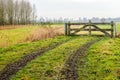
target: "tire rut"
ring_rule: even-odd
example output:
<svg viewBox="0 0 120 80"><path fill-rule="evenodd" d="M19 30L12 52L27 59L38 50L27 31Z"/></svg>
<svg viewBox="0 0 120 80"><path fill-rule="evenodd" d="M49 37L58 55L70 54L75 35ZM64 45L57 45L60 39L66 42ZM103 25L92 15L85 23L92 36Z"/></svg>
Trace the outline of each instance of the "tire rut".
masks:
<svg viewBox="0 0 120 80"><path fill-rule="evenodd" d="M73 54L69 57L65 64L64 68L61 70L59 80L78 80L78 71L77 73L78 69L78 63L80 58L87 50L91 45L100 40L96 40L94 41L89 42L81 47Z"/></svg>
<svg viewBox="0 0 120 80"><path fill-rule="evenodd" d="M36 52L26 55L19 60L9 64L5 66L5 68L1 71L0 72L0 80L10 80L10 78L13 74L14 75L20 70L27 65L27 63L33 60L37 57L45 53L46 52L51 50L64 43L68 41L70 40L68 40L63 42L57 43L55 44L46 48L41 49L37 52Z"/></svg>

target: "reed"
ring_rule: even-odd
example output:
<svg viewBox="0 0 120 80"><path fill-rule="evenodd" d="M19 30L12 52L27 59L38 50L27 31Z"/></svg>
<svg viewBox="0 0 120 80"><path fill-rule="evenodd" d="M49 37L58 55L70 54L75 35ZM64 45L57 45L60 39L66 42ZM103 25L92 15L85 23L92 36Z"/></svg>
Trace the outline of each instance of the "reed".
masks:
<svg viewBox="0 0 120 80"><path fill-rule="evenodd" d="M33 41L42 40L48 38L53 38L57 36L63 35L64 33L64 32L63 28L59 27L55 28L49 27L45 27L47 28L41 28L37 30L36 30L31 33L30 34L25 40L26 41Z"/></svg>

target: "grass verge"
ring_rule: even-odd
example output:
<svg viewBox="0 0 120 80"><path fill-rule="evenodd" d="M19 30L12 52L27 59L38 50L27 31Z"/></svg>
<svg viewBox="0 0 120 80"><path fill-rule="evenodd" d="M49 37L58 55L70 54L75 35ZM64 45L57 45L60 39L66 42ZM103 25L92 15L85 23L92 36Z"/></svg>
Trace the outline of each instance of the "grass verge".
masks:
<svg viewBox="0 0 120 80"><path fill-rule="evenodd" d="M81 80L119 80L120 78L120 61L119 63L120 57L120 39L118 38L114 39L106 38L102 40L90 47L90 48L83 57L81 60L80 58L80 62L78 67L79 69L78 68L79 78Z"/></svg>

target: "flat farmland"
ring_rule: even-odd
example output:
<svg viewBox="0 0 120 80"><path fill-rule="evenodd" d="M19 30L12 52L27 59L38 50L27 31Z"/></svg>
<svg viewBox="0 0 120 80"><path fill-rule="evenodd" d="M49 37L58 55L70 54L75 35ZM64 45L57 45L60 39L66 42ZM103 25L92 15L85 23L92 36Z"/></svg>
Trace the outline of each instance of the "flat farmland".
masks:
<svg viewBox="0 0 120 80"><path fill-rule="evenodd" d="M59 24L61 25L41 26L36 25L32 26L19 28L9 29L0 30L0 80L8 80L6 79L15 80L88 80L86 79L93 80L101 80L103 79L108 80L112 79L113 80L119 80L120 78L120 66L119 62L120 58L120 50L119 52L120 46L120 38L101 37L97 36L64 36L64 24ZM117 34L119 34L120 30L120 26L118 22L117 24ZM110 26L104 25L100 25L101 28L107 28ZM92 34L100 34L100 32L96 32Z"/></svg>

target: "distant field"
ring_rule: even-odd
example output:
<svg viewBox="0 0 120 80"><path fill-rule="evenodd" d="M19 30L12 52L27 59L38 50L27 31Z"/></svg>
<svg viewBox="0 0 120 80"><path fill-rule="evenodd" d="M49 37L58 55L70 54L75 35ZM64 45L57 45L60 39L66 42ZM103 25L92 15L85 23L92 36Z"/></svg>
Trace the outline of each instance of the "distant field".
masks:
<svg viewBox="0 0 120 80"><path fill-rule="evenodd" d="M0 38L1 36L0 41L0 47L8 46L14 44L20 43L23 42L23 41L26 37L27 36L31 33L29 32L31 32L38 29L40 27L26 27L22 28L18 28L9 30L0 30Z"/></svg>
<svg viewBox="0 0 120 80"><path fill-rule="evenodd" d="M6 47L7 46L13 45L18 43L24 43L25 42L31 41L33 38L38 38L39 39L40 36L45 36L45 37L51 36L51 37L54 37L52 35L54 35L55 36L55 33L57 35L57 34L60 35L60 34L63 34L63 32L60 33L60 29L58 29L60 27L56 25L51 26L50 28L47 26L47 29L46 26L35 25L35 26L33 25L33 26L26 26L27 27L24 26L22 28L17 26L17 27L11 26L11 27L14 27L14 29L10 29L10 26L9 29L7 28L4 29L4 30L0 30L0 47ZM51 33L52 35L48 35L48 33ZM32 39L29 39L29 38L32 38ZM58 32L57 29L59 30ZM57 29L55 29L57 27ZM54 34L52 34L53 32ZM58 34L59 32L60 34ZM42 37L41 37L42 38ZM28 40L27 40L28 39Z"/></svg>
<svg viewBox="0 0 120 80"><path fill-rule="evenodd" d="M4 47L12 45L19 43L22 43L30 41L40 40L40 38L42 39L43 37L43 39L48 37L48 36L52 37L56 36L53 34L59 35L64 34L64 24L56 24L52 25L33 25L29 26L31 25L21 26L4 26L4 28L2 27L0 27L1 31L0 29L0 47ZM120 31L120 23L116 23L117 28L117 32L119 35ZM104 25L99 25L100 28L106 28L106 29L111 27L112 26ZM88 34L88 32L82 31L82 32L77 33L79 34ZM102 34L104 33L98 32L92 32L92 34ZM48 35L50 33L53 35ZM78 27L80 26L75 26L77 27ZM74 26L70 26L73 27L74 27ZM46 29L44 28L47 27ZM41 34L42 33L44 34Z"/></svg>
<svg viewBox="0 0 120 80"><path fill-rule="evenodd" d="M117 28L116 26L117 29L117 32L120 33L120 22L118 23L116 23Z"/></svg>
<svg viewBox="0 0 120 80"><path fill-rule="evenodd" d="M23 28L31 25L3 25L5 26L0 26L0 30L6 30L10 29Z"/></svg>
<svg viewBox="0 0 120 80"><path fill-rule="evenodd" d="M64 24L56 24L52 25L48 26L50 25L41 25L43 26L39 25L33 25L19 26L8 26L0 27L1 31L0 29L0 47L5 46L6 46L19 43L22 42L24 42L24 39L29 36L30 33L34 32L39 29L40 30L39 28L44 27L48 27L57 28L61 27L62 29L61 30L63 34L64 32ZM117 29L118 34L120 31L120 23L116 23ZM112 26L104 25L99 25L100 28L109 28ZM100 32L93 32L93 34L103 34ZM80 34L88 34L88 32L80 32ZM77 27L79 27L78 25Z"/></svg>

